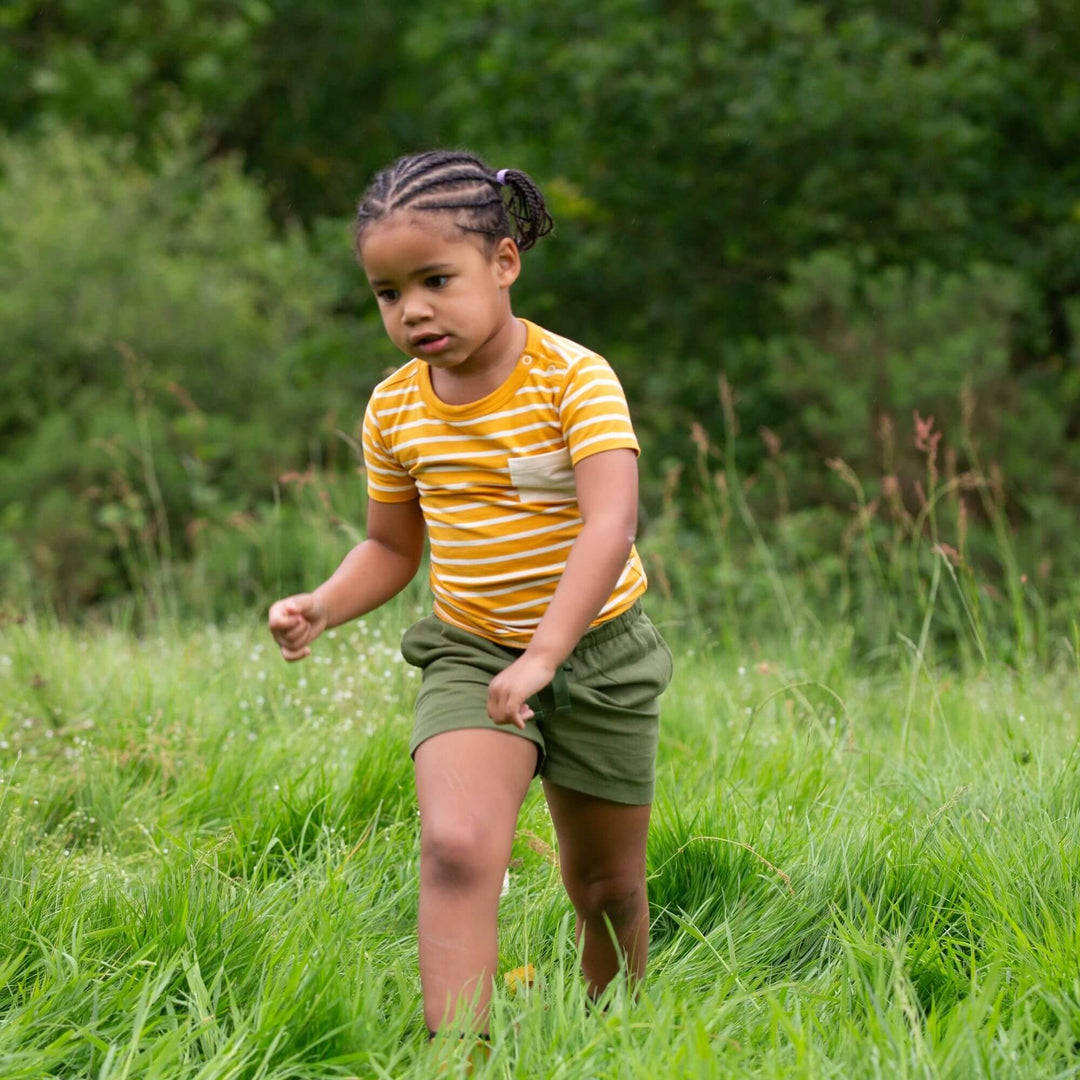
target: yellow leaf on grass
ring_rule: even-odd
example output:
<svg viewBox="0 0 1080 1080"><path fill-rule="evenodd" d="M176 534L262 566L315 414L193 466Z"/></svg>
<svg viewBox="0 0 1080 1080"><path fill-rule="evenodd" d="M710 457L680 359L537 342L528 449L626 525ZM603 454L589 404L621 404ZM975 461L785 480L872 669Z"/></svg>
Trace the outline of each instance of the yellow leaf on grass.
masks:
<svg viewBox="0 0 1080 1080"><path fill-rule="evenodd" d="M504 979L507 989L512 993L517 993L519 989L526 989L532 986L536 980L536 971L531 963L504 973Z"/></svg>

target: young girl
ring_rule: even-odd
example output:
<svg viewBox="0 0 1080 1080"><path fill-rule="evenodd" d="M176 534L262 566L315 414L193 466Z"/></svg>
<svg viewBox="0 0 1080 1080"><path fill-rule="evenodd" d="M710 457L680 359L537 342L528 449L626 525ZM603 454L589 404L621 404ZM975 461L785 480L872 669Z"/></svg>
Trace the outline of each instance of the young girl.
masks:
<svg viewBox="0 0 1080 1080"><path fill-rule="evenodd" d="M472 153L439 151L402 158L377 175L358 206L355 247L391 340L411 359L376 387L365 412L363 442L369 497L366 537L316 591L281 599L270 609L269 626L286 660L301 660L322 631L374 610L404 588L418 569L427 535L435 612L406 631L401 652L423 672L411 742L421 823L419 953L426 1022L432 1035L442 1025L484 1031L497 959L496 911L521 805L533 776L540 775L557 834L563 880L574 909L587 987L596 996L617 973L624 957L631 978L644 975L648 938L645 856L658 734L658 697L671 679L671 653L639 605L647 583L635 546L638 447L619 382L601 356L512 314L509 290L520 273L520 254L553 228L543 198L528 174L515 170L492 171Z"/></svg>

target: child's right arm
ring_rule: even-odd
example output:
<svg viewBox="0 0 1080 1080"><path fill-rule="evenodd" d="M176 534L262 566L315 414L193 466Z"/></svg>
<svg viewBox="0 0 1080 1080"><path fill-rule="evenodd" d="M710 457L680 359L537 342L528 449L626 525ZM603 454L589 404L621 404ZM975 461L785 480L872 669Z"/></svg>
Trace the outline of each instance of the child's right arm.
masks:
<svg viewBox="0 0 1080 1080"><path fill-rule="evenodd" d="M425 536L423 518L417 498L407 502L385 503L371 499L368 504L367 538L351 550L331 577L311 593L296 594L276 602L269 611L269 629L280 647L284 660L295 661L310 655L310 643L326 629L341 624L375 609L401 591L412 580L421 561Z"/></svg>

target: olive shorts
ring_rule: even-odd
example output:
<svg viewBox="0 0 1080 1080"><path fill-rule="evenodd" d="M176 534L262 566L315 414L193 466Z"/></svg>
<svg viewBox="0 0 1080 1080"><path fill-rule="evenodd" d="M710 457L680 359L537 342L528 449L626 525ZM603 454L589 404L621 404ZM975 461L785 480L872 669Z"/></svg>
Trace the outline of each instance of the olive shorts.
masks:
<svg viewBox="0 0 1080 1080"><path fill-rule="evenodd" d="M487 714L488 687L493 678L521 655L521 651L471 633L431 615L412 625L402 637L401 650L406 662L422 670L422 682L415 705L415 724L409 748L411 755L427 739L447 731L478 728L501 730L530 740L539 748L536 774L573 790L625 804L646 804L652 802L655 780L655 760L659 737L659 697L672 678L673 664L669 647L637 601L629 610L587 631L551 683L528 701L535 713L522 730L513 725L496 725Z"/></svg>

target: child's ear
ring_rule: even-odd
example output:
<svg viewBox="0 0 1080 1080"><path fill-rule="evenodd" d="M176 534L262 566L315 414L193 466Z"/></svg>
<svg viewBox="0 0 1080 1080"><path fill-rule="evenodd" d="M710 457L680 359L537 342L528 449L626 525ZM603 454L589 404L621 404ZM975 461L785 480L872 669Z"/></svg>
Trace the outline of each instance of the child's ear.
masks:
<svg viewBox="0 0 1080 1080"><path fill-rule="evenodd" d="M497 243L492 254L492 264L495 271L497 285L501 287L508 287L515 282L520 273L521 267L520 253L515 241L508 237L503 237Z"/></svg>

